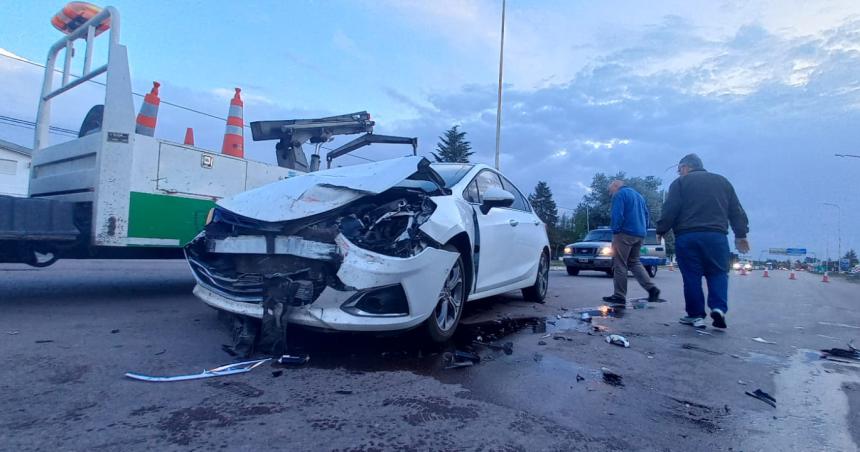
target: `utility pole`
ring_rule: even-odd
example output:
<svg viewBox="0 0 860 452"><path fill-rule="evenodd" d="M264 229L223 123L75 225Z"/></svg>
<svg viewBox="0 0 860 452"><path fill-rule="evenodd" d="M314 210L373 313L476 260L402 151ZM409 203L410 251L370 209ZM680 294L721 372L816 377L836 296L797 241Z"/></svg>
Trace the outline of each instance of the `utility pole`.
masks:
<svg viewBox="0 0 860 452"><path fill-rule="evenodd" d="M838 245L837 258L837 272L839 272L841 268L841 261L842 257L841 252L841 208L837 203L824 202L823 204L827 206L835 207L838 213L837 222Z"/></svg>
<svg viewBox="0 0 860 452"><path fill-rule="evenodd" d="M506 0L502 0L501 38L500 50L499 67L498 93L497 104L497 119L496 130L495 153L495 169L500 170L500 130L501 122L502 100L503 67L504 41L505 18Z"/></svg>

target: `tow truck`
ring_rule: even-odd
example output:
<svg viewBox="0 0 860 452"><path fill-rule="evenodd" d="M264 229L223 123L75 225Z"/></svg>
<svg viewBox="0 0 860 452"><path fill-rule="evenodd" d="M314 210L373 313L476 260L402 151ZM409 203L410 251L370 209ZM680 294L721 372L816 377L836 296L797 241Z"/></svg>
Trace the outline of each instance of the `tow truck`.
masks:
<svg viewBox="0 0 860 452"><path fill-rule="evenodd" d="M38 267L51 266L58 258L183 258L182 248L200 232L217 200L282 179L319 169L321 145L332 140L335 135L363 134L354 140L326 154L329 168L333 159L366 145L377 143L409 144L416 154L417 139L372 134L374 123L367 111L322 118L255 122L250 125L254 140L276 140L277 165L239 158L200 148L136 133L134 104L126 47L120 43L120 15L116 8L105 6L54 44L49 50L39 102L27 198L0 196L0 262L23 263ZM49 143L51 104L54 99L101 75L105 75L105 94L103 105L94 106L83 122L78 138L56 144ZM107 36L108 48L106 64L93 68L93 43L98 35ZM72 61L78 40L85 44L83 69L78 77L72 74ZM308 163L303 147L305 143L315 144L315 150ZM55 69L61 51L65 51L62 71ZM55 77L61 81L55 89Z"/></svg>

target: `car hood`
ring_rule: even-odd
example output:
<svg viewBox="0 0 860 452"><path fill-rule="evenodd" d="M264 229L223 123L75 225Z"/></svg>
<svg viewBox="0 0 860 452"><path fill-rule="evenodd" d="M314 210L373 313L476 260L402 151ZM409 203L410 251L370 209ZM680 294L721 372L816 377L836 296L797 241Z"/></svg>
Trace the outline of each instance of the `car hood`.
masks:
<svg viewBox="0 0 860 452"><path fill-rule="evenodd" d="M612 242L577 242L567 246L576 247L599 247L610 246Z"/></svg>
<svg viewBox="0 0 860 452"><path fill-rule="evenodd" d="M344 167L304 174L279 181L221 200L216 204L221 208L244 217L266 222L280 222L294 220L328 212L363 197L381 193L397 185L406 179L433 181L441 189L444 185L444 179L430 167L430 163L425 157L411 156L366 164Z"/></svg>

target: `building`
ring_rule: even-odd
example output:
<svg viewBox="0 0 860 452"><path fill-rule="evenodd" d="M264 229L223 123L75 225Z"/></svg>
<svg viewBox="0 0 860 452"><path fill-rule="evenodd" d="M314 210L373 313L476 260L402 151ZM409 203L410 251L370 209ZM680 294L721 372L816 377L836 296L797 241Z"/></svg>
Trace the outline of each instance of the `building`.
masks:
<svg viewBox="0 0 860 452"><path fill-rule="evenodd" d="M0 195L8 195L24 197L28 195L30 162L31 162L31 150L25 147L0 139Z"/></svg>

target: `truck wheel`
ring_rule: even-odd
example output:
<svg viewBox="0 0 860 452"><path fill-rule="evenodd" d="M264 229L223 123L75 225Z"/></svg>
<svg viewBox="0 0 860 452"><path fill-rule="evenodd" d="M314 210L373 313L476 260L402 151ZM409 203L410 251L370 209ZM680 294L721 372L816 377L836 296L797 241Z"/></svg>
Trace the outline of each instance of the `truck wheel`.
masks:
<svg viewBox="0 0 860 452"><path fill-rule="evenodd" d="M579 273L579 269L574 267L567 266L566 268L567 272L568 275L573 276L577 276Z"/></svg>
<svg viewBox="0 0 860 452"><path fill-rule="evenodd" d="M645 266L646 270L649 276L653 278L654 276L655 278L658 269L657 266Z"/></svg>

